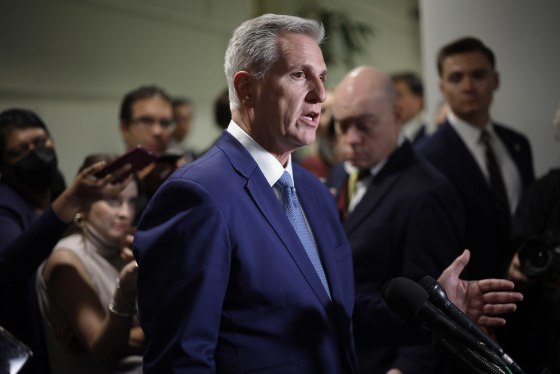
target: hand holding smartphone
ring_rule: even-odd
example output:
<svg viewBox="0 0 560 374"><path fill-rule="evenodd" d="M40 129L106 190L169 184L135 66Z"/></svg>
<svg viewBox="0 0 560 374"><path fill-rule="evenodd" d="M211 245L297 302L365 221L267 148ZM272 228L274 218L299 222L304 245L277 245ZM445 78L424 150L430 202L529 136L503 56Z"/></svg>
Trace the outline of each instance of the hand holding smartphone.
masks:
<svg viewBox="0 0 560 374"><path fill-rule="evenodd" d="M102 178L111 173L128 164L132 165L129 169L114 182L120 182L127 178L131 174L141 170L158 159L158 158L155 154L140 146L138 146L104 166L101 170L94 174L98 178Z"/></svg>

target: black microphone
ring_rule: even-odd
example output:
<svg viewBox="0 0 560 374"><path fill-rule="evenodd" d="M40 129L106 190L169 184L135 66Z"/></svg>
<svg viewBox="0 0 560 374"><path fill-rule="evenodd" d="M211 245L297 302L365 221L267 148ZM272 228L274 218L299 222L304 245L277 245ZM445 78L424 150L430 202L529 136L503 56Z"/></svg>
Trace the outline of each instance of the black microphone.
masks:
<svg viewBox="0 0 560 374"><path fill-rule="evenodd" d="M511 359L497 343L489 337L469 318L455 305L448 298L445 290L437 280L430 276L424 276L418 283L428 292L430 301L447 314L452 319L459 324L496 353L517 373L522 374L524 373L520 366Z"/></svg>
<svg viewBox="0 0 560 374"><path fill-rule="evenodd" d="M452 320L432 304L429 301L429 296L426 290L412 280L402 277L398 277L390 280L383 288L382 295L386 303L390 309L405 320L419 320L426 323L432 330L441 333L446 341L452 340L458 341L467 348L471 350L471 357L473 356L472 351L478 352L494 365L497 372L505 372L502 368L507 368L506 363L494 352L489 349L479 340L464 328Z"/></svg>

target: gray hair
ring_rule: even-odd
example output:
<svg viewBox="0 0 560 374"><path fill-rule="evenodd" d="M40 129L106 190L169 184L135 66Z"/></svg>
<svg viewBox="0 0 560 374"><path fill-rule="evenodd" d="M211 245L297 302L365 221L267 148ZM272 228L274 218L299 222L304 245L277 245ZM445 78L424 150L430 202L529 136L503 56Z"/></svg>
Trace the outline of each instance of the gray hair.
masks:
<svg viewBox="0 0 560 374"><path fill-rule="evenodd" d="M229 91L230 109L234 109L240 104L236 95L233 83L234 75L239 71L249 71L256 79L263 79L280 56L277 43L277 36L283 32L308 35L320 44L324 37L324 26L316 20L306 19L294 16L266 14L244 22L235 30L226 50L224 68Z"/></svg>

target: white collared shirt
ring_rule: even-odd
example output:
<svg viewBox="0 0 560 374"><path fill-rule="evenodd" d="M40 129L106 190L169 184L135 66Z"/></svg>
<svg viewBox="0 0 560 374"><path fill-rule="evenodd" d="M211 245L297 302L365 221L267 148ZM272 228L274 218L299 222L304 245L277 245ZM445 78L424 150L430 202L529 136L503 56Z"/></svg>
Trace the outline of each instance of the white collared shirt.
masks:
<svg viewBox="0 0 560 374"><path fill-rule="evenodd" d="M411 142L413 142L420 132L424 126L423 117L422 113L420 113L402 125L402 132L407 139Z"/></svg>
<svg viewBox="0 0 560 374"><path fill-rule="evenodd" d="M498 163L499 164L506 188L511 212L514 212L520 197L522 188L521 178L518 170L505 145L495 131L492 123L490 120L483 128L491 135L490 142ZM485 178L489 183L489 173L486 165L485 156L485 149L482 143L479 141L482 130L460 119L449 110L447 117L450 124L465 144L478 165Z"/></svg>
<svg viewBox="0 0 560 374"><path fill-rule="evenodd" d="M351 199L348 205L348 212L351 213L362 199L366 193L368 189L371 180L374 176L380 172L387 162L389 157L385 158L370 168L370 175L360 180L356 181L355 189ZM404 143L405 139L404 133L400 132L397 142L397 146L393 152L394 152ZM347 162L344 163L345 170L350 173L358 170Z"/></svg>

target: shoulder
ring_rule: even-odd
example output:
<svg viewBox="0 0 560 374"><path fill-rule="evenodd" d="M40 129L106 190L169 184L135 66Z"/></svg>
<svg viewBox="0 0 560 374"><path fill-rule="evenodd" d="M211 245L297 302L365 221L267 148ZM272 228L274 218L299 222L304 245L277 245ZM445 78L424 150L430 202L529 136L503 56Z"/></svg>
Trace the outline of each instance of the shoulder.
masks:
<svg viewBox="0 0 560 374"><path fill-rule="evenodd" d="M506 126L502 124L496 124L498 123L494 124L494 129L498 135L499 136L503 139L507 141L509 140L520 141L527 143L529 143L527 137L523 133L508 126Z"/></svg>
<svg viewBox="0 0 560 374"><path fill-rule="evenodd" d="M81 259L80 260L80 255L76 245L79 235L73 235L58 242L53 251L46 261L43 270L43 277L47 283L53 276L63 276L71 272L74 273L79 274L84 278L88 278L87 272Z"/></svg>
<svg viewBox="0 0 560 374"><path fill-rule="evenodd" d="M11 207L19 209L32 209L31 205L20 195L11 187L5 183L0 183L0 206L7 207Z"/></svg>

